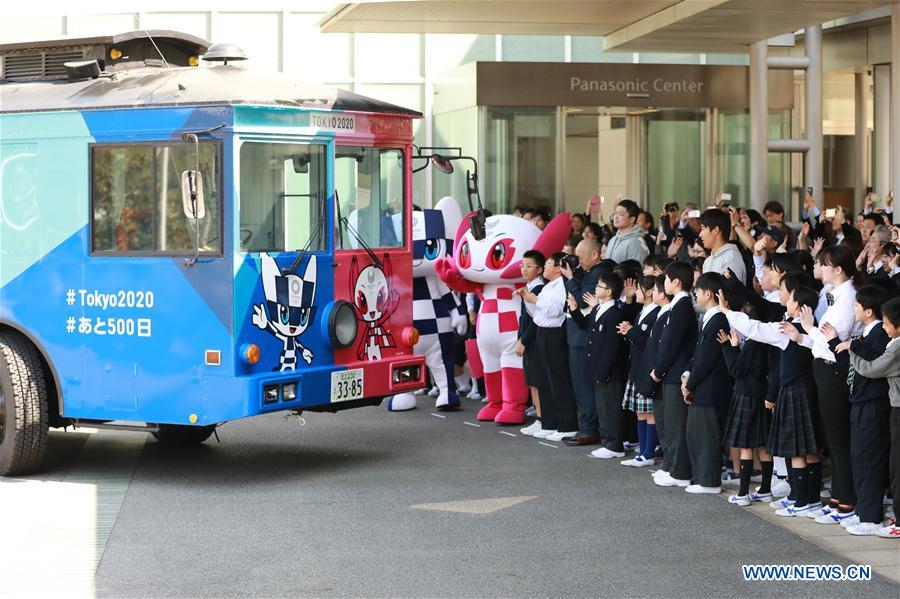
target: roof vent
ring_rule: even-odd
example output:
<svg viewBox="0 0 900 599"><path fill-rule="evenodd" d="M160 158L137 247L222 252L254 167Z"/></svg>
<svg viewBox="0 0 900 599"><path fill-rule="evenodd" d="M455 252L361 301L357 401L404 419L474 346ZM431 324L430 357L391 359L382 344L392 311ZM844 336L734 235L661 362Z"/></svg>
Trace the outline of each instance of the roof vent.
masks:
<svg viewBox="0 0 900 599"><path fill-rule="evenodd" d="M236 61L247 60L248 58L245 52L235 44L231 43L219 43L211 46L203 56L203 60L211 62L223 62L226 66L229 61Z"/></svg>
<svg viewBox="0 0 900 599"><path fill-rule="evenodd" d="M63 66L65 67L67 77L69 81L77 81L91 79L95 79L99 77L101 71L97 58L88 60L65 62Z"/></svg>
<svg viewBox="0 0 900 599"><path fill-rule="evenodd" d="M0 79L4 80L17 81L65 79L67 74L62 64L68 61L79 60L83 58L83 52L79 50L67 52L49 52L29 53L25 52L13 53L3 57L3 69Z"/></svg>

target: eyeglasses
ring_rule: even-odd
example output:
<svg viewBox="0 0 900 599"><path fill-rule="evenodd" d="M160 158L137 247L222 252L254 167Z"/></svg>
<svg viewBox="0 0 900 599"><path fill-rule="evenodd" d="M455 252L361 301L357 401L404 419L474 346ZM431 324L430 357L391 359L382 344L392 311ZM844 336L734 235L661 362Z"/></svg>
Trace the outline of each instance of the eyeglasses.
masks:
<svg viewBox="0 0 900 599"><path fill-rule="evenodd" d="M522 269L529 268L529 269L534 268L539 268L539 266L535 264L528 264L522 263L520 266Z"/></svg>
<svg viewBox="0 0 900 599"><path fill-rule="evenodd" d="M598 290L609 290L610 288L606 286L601 285L597 285L596 288Z"/></svg>

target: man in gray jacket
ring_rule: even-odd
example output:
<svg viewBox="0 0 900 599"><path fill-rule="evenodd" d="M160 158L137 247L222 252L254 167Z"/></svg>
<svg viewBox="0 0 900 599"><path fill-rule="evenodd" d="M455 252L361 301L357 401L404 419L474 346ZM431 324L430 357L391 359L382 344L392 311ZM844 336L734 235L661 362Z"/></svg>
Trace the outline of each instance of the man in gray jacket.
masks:
<svg viewBox="0 0 900 599"><path fill-rule="evenodd" d="M747 283L745 262L740 250L736 244L729 242L731 231L731 222L729 214L717 208L712 208L705 211L701 216L699 237L704 247L710 252L710 256L703 262L703 272L714 272L724 275L726 269L730 269L741 283Z"/></svg>
<svg viewBox="0 0 900 599"><path fill-rule="evenodd" d="M617 230L616 235L612 237L607 247L606 258L620 263L626 260L636 260L642 265L650 253L644 238L644 231L636 225L640 209L635 202L625 197L616 206L613 220L613 224Z"/></svg>
<svg viewBox="0 0 900 599"><path fill-rule="evenodd" d="M890 459L890 481L894 503L894 514L900 512L900 298L894 298L882 305L883 327L891 339L882 355L873 360L865 360L848 348L853 370L866 378L886 378L889 384L890 412L890 434L891 438ZM900 528L896 523L879 529L875 534L882 537L900 539ZM836 347L839 351L850 346L851 341L847 341Z"/></svg>

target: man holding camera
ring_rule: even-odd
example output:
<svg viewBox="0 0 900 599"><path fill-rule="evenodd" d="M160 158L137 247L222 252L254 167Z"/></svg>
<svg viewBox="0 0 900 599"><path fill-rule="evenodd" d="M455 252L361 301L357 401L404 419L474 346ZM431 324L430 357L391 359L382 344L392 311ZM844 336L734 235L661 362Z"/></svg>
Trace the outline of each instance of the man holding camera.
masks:
<svg viewBox="0 0 900 599"><path fill-rule="evenodd" d="M567 445L574 446L592 445L599 442L598 418L594 396L593 380L588 371L587 349L588 333L583 330L567 314L566 321L566 329L569 351L569 366L579 414L578 435L563 440ZM567 293L574 297L580 310L587 315L591 308L584 301L584 293L593 294L603 269L600 265L600 248L596 240L584 239L576 246L575 256L561 266L561 273L565 280L565 286Z"/></svg>

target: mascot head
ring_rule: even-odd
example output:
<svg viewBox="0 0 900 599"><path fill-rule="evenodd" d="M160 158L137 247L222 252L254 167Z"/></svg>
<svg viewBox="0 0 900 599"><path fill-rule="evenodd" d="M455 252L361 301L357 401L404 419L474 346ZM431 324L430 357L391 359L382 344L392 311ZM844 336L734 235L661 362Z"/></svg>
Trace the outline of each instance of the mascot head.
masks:
<svg viewBox="0 0 900 599"><path fill-rule="evenodd" d="M454 258L456 266L464 278L470 281L486 284L497 284L521 282L520 264L524 253L533 248L548 256L554 252L560 251L568 237L571 227L571 219L568 213L560 214L542 231L526 220L510 215L495 215L487 218L485 224L485 239L476 240L469 227L469 217L475 213L469 213L459 226L454 247Z"/></svg>
<svg viewBox="0 0 900 599"><path fill-rule="evenodd" d="M459 226L462 216L457 202L453 197L447 196L438 201L433 209L426 209L412 212L413 256L413 277L437 277L434 265L437 260L453 254L453 240L452 236Z"/></svg>

